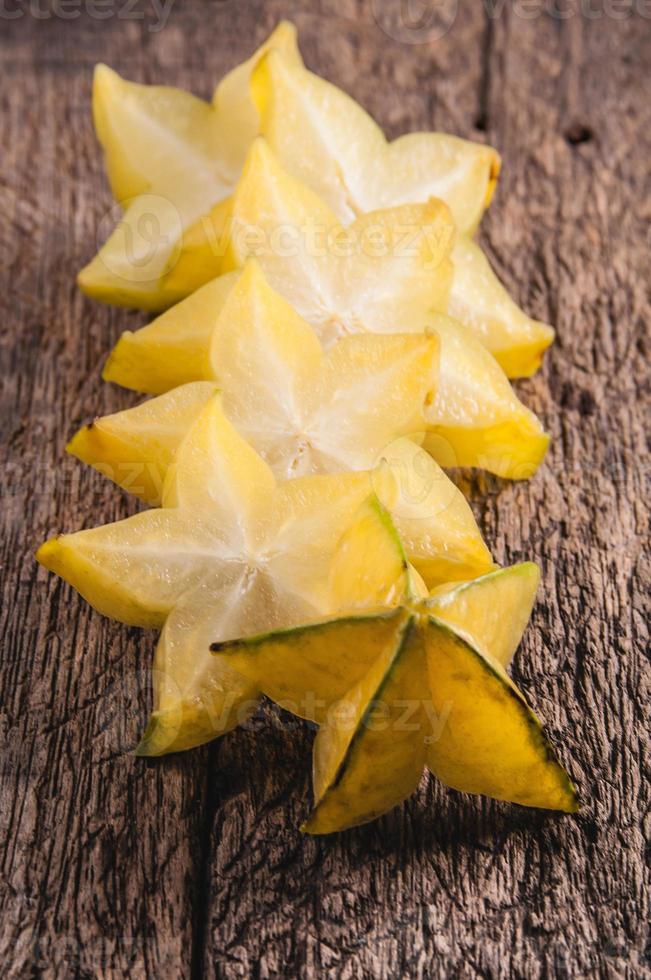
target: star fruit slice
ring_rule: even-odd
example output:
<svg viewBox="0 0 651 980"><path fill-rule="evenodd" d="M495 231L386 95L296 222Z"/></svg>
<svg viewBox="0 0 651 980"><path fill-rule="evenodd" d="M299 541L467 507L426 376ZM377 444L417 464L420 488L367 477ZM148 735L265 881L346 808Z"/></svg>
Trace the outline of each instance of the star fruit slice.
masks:
<svg viewBox="0 0 651 980"><path fill-rule="evenodd" d="M257 704L257 688L234 669L210 656L207 645L217 635L226 638L300 622L331 609L327 574L337 541L372 488L368 473L314 476L278 484L268 466L229 424L216 397L210 399L187 432L166 475L162 506L116 523L57 537L43 544L37 554L38 561L73 585L99 612L131 625L162 629L153 667L154 709L139 753L154 756L204 743L240 723Z"/></svg>
<svg viewBox="0 0 651 980"><path fill-rule="evenodd" d="M461 492L426 452L409 439L401 438L391 443L383 453L380 467L370 475L369 484L390 507L413 563L430 586L482 574L494 566L468 503ZM150 503L156 503L160 487L165 487L168 473L187 432L185 420L196 412L201 400L213 398L215 389L207 382L198 382L175 390L136 407L98 420L89 428L81 429L70 445L70 451L131 493Z"/></svg>
<svg viewBox="0 0 651 980"><path fill-rule="evenodd" d="M369 484L391 508L412 560L429 585L480 575L494 566L471 510L463 494L425 451L410 439L401 436L387 443L377 455ZM193 420L216 393L216 385L208 381L187 384L127 410L98 419L78 431L69 444L68 451L146 503L158 505L163 498L168 472ZM247 433L247 439L256 451L266 444L267 432L263 431L259 440L254 432ZM343 418L337 423L345 433L352 430L355 419ZM276 458L272 470L284 472L287 466ZM360 463L370 455L362 447L358 459ZM323 463L323 457L314 457L316 462Z"/></svg>
<svg viewBox="0 0 651 980"><path fill-rule="evenodd" d="M213 645L213 651L255 681L262 691L289 710L321 725L314 744L314 809L303 829L314 834L329 833L372 821L415 792L425 766L452 788L530 806L573 812L578 809L575 791L565 770L560 766L538 720L504 670L530 613L538 579L537 567L529 563L507 568L429 596L410 569L388 514L376 505L375 520L368 505L366 516L353 524L336 551L332 567L333 601L348 600L350 612L295 628ZM393 602L374 608L360 608L376 581L392 584Z"/></svg>
<svg viewBox="0 0 651 980"><path fill-rule="evenodd" d="M336 86L306 69L301 60L287 58L280 52L268 51L258 60L251 74L251 97L259 115L260 130L290 172L321 195L345 223L373 210L427 201L431 197L441 198L449 205L459 232L471 234L476 228L493 195L501 165L499 154L492 147L438 132L415 132L388 143L381 129L359 103Z"/></svg>
<svg viewBox="0 0 651 980"><path fill-rule="evenodd" d="M539 367L544 350L553 342L554 333L550 326L528 317L513 303L479 247L470 238L493 194L500 167L500 158L493 148L439 133L412 133L388 144L381 130L359 104L335 86L307 70L299 59L272 50L259 60L251 76L251 94L260 115L261 131L288 171L316 191L327 202L345 224L374 209L425 201L433 195L447 202L461 234L452 256L454 271L447 312L468 325L511 377L530 375Z"/></svg>
<svg viewBox="0 0 651 980"><path fill-rule="evenodd" d="M281 52L286 62L299 59L294 26L283 21L249 60L233 70L219 83L212 105L182 90L164 86L143 85L127 81L103 64L96 67L93 89L93 114L96 132L104 152L107 174L114 197L124 209L124 215L114 215L117 225L90 264L79 273L78 284L86 294L106 302L152 310L164 309L186 294L161 288L161 274L184 247L192 248L186 233L202 216L211 213L213 222L227 214L227 198L237 181L249 145L258 130L259 120L250 96L249 82L252 69L262 55L272 48Z"/></svg>
<svg viewBox="0 0 651 980"><path fill-rule="evenodd" d="M229 294L209 336L202 336L203 358L192 359L200 367L196 373L219 382L225 413L238 430L271 466L277 478L286 479L314 472L372 469L382 452L396 439L403 436L423 437L425 427L423 411L433 396L438 370L438 340L435 334L359 334L342 338L325 353L313 329L267 284L255 260L250 259ZM155 452L171 424L169 435L173 441L192 418L195 392L199 401L207 398L211 385L197 381L180 404L177 388L166 398L90 424L79 432L68 448L91 465L134 462L132 450L142 459L142 445L115 441L121 424L136 437L140 432ZM139 334L160 335L153 326L138 333L125 335L108 364L104 377L123 377L133 369L150 388L167 387L169 366L180 368L180 381L188 367L176 359L169 363L170 352L163 343L138 344ZM160 486L153 495L148 486L142 496L151 503L159 502Z"/></svg>
<svg viewBox="0 0 651 980"><path fill-rule="evenodd" d="M520 403L500 366L469 329L457 321L434 313L449 288L449 252L454 233L446 206L437 201L366 214L344 230L333 212L317 195L282 169L262 138L253 143L233 200L226 238L220 251L222 268L239 269L254 254L267 280L316 330L325 346L348 334L438 331L440 339L439 388L427 419L434 435L429 447L442 466L479 466L506 478L523 479L533 475L548 447L548 438L534 414ZM213 321L212 288L208 286L185 304L181 303L143 333L143 340L154 343L159 326L166 338L182 332L187 319L192 323L192 337L197 337L197 322ZM180 261L172 274L185 278L192 270ZM111 364L109 376L115 381L130 377Z"/></svg>

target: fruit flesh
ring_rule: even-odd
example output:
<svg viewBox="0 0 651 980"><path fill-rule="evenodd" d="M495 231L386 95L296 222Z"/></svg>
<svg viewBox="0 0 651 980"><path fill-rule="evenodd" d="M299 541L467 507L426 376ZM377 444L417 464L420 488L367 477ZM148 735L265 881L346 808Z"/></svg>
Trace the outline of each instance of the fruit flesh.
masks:
<svg viewBox="0 0 651 980"><path fill-rule="evenodd" d="M434 196L446 201L452 212L459 234L452 257L453 271L449 301L439 309L464 322L499 362L509 377L527 376L535 372L554 335L552 328L527 316L515 304L495 275L481 249L471 238L492 196L500 169L500 158L492 148L438 133L412 133L388 144L379 128L358 104L329 82L306 70L299 61L290 62L273 50L260 59L252 75L252 95L260 113L261 131L287 170L320 195L345 224L374 209L422 201Z"/></svg>
<svg viewBox="0 0 651 980"><path fill-rule="evenodd" d="M386 649L381 651L363 678L332 708L327 723L318 731L314 746L314 810L302 829L310 834L324 834L366 823L378 817L411 795L418 786L425 762L424 743L413 739L413 727L422 728L424 723L422 701L425 677L425 664L412 619L408 618ZM410 721L404 725L405 704L416 706Z"/></svg>
<svg viewBox="0 0 651 980"><path fill-rule="evenodd" d="M216 224L201 221L190 233L193 243L192 251L181 250L170 264L160 288L176 295L189 294L213 277L240 267L251 254L259 259L270 284L285 295L303 316L306 305L318 321L331 326L331 341L342 334L351 318L373 316L377 332L384 332L399 310L403 317L420 313L426 298L427 308L446 303L452 269L446 261L456 232L448 207L434 198L423 204L382 209L362 216L344 229L332 209L307 187L286 172L264 140L259 137L251 144L238 185L229 201L226 217ZM397 289L399 306L391 303ZM413 294L413 304L405 305Z"/></svg>
<svg viewBox="0 0 651 980"><path fill-rule="evenodd" d="M152 506L161 506L165 477L178 448L189 429L209 401L219 390L213 382L198 382L192 385L174 389L159 401L149 401L130 409L95 420L78 431L66 447L68 452L94 468L126 490Z"/></svg>
<svg viewBox="0 0 651 980"><path fill-rule="evenodd" d="M390 508L416 568L430 585L482 574L492 568L492 561L465 497L430 457L411 440L400 438L390 443L379 456L380 466L366 475L368 483ZM213 396L214 386L205 381L181 387L134 408L99 420L80 431L70 444L71 452L148 503L173 502L170 492L170 481L176 467L176 455L192 422ZM366 457L362 446L358 460L358 472ZM248 441L256 451L261 448L249 434ZM284 475L284 468L271 470L282 479ZM340 425L353 425L343 416Z"/></svg>
<svg viewBox="0 0 651 980"><path fill-rule="evenodd" d="M387 517L377 508L366 510L341 541L333 565L333 586L339 600L346 591L353 607L368 586L372 606L286 631L212 645L214 650L286 708L321 725L314 747L315 809L303 829L312 833L329 833L372 820L406 798L417 786L424 764L452 787L532 806L571 811L577 808L575 791L545 737L539 722L496 658L507 662L527 620L537 577L534 565L514 566L426 597L413 581L399 537L391 532ZM382 598L373 584L374 577L389 584L387 606L372 605ZM499 630L494 608L501 609L505 637ZM378 556L374 569L367 570L369 552Z"/></svg>
<svg viewBox="0 0 651 980"><path fill-rule="evenodd" d="M165 477L161 509L148 511L112 525L58 537L42 546L37 556L42 563L66 579L100 612L134 625L163 628L154 663L154 715L141 751L153 755L183 749L207 741L231 727L256 698L256 688L226 664L220 664L208 652L209 640L239 636L252 631L299 622L327 610L329 564L342 528L347 526L370 489L367 473L312 477L279 486L263 460L241 439L222 414L218 396L211 398L185 436Z"/></svg>
<svg viewBox="0 0 651 980"><path fill-rule="evenodd" d="M451 209L457 226L462 233L473 232L489 202L500 167L500 156L491 147L439 133L412 133L388 143L379 127L358 103L334 85L307 70L297 61L290 62L277 52L268 52L257 64L251 79L252 97L260 116L262 132L289 171L319 194L346 224L368 211L405 204L422 203L434 196L443 199Z"/></svg>
<svg viewBox="0 0 651 980"><path fill-rule="evenodd" d="M465 583L453 583L433 589L428 604L428 608L437 621L447 626L467 641L469 645L487 654L505 668L510 664L530 617L540 579L539 568L533 562L525 562L514 566L499 569L476 580Z"/></svg>
<svg viewBox="0 0 651 980"><path fill-rule="evenodd" d="M546 349L554 342L554 331L550 326L527 316L511 298L493 271L483 251L471 238L459 236L451 256L454 268L447 308L450 315L467 325L498 362L508 377L529 377L539 369Z"/></svg>
<svg viewBox="0 0 651 980"><path fill-rule="evenodd" d="M556 761L538 720L526 703L524 698L496 661L481 654L431 617L424 632L433 712L439 717L448 716L427 749L427 766L447 785L464 792L477 793L523 805L572 812L577 809L575 793L567 774Z"/></svg>
<svg viewBox="0 0 651 980"><path fill-rule="evenodd" d="M366 215L345 232L347 247L357 248L371 225L383 243L382 256L355 253L344 260L334 252L318 254L304 243L302 230L316 227L337 235L343 232L335 216L318 197L296 182L280 168L262 141L254 142L234 202L224 263L235 268L249 260L250 245L270 286L283 296L316 331L326 348L344 335L359 333L393 333L399 328L415 332L434 330L440 339L439 388L430 418L431 437L427 447L443 466L479 466L508 479L527 479L535 472L547 449L548 439L537 418L520 403L501 368L468 328L451 318L433 313L437 301L432 285L439 279L444 293L447 288L447 257L452 243L450 218L443 206L408 207L403 213L411 234L409 249L400 246L395 212ZM300 233L293 255L284 255L272 245L279 227Z"/></svg>
<svg viewBox="0 0 651 980"><path fill-rule="evenodd" d="M212 334L228 296L240 276L238 272L214 280L139 330L123 332L109 356L102 372L103 379L143 393L157 395L189 382L210 379L208 358Z"/></svg>
<svg viewBox="0 0 651 980"><path fill-rule="evenodd" d="M444 467L480 467L507 479L529 479L536 471L547 451L549 439L537 417L520 402L497 362L462 324L448 317L439 316L432 322L441 344L439 389L427 412L428 430L424 445L435 459Z"/></svg>

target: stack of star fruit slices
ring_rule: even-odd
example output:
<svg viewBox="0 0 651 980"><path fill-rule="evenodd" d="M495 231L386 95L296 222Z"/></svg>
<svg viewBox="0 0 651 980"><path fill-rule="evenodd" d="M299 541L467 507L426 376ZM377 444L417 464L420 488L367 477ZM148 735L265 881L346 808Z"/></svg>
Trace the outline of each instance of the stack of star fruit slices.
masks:
<svg viewBox="0 0 651 980"><path fill-rule="evenodd" d="M379 492L386 469L393 473L399 496L392 510L413 562L429 583L466 578L488 569L492 563L465 498L431 457L417 443L425 431L424 411L432 397L438 350L437 337L423 334L357 335L343 338L324 353L313 330L267 285L254 260L250 260L225 302L206 349L206 371L219 385L225 416L282 481L310 474L369 470ZM216 389L215 382L199 381L183 384L138 406L95 421L78 432L68 446L69 451L151 505L159 504L167 470L187 431ZM169 380L164 372L181 357L163 358L158 374L152 364L151 384Z"/></svg>
<svg viewBox="0 0 651 980"><path fill-rule="evenodd" d="M547 440L534 416L519 404L498 365L470 329L444 316L456 272L449 256L455 231L448 207L438 201L397 206L360 217L345 229L321 198L283 170L263 139L251 140L261 122L249 93L261 52L221 83L213 109L183 93L126 85L106 70L97 75L95 114L116 196L135 195L121 229L128 239L144 215L157 217L160 235L136 256L109 245L81 279L87 289L105 299L155 310L168 305L218 271L223 274L136 335L125 335L109 360L106 375L128 386L163 396L86 428L72 441L71 450L159 508L114 525L57 538L42 547L38 558L75 585L99 610L131 624L163 627L156 655L154 710L139 752L154 755L200 744L233 727L254 708L261 681L223 657L209 657L208 645L336 614L351 603L378 597L373 588L344 599L333 589L331 563L335 556L335 581L363 582L360 533L339 537L363 506L382 516L381 528L389 528L390 518L367 495L374 489L388 507L415 568L398 590L391 586L377 601L412 603L430 587L484 574L493 564L464 499L418 442L444 463L483 466L508 477L529 476L543 455ZM301 67L291 30L283 25L265 45ZM236 192L198 225L209 197L214 204L220 179ZM276 234L289 228L298 233L298 248L284 255ZM443 183L450 188L465 170L455 164ZM460 162L479 151L457 140ZM113 111L102 111L101 89L109 91ZM224 136L235 107L242 123ZM326 249L305 236L315 230L325 237ZM500 796L526 802L523 792L510 789ZM533 794L532 805L564 806ZM187 179L185 156L194 164L192 181ZM412 247L400 249L406 229ZM395 549L397 531L384 542ZM483 791L499 796L488 780Z"/></svg>
<svg viewBox="0 0 651 980"><path fill-rule="evenodd" d="M441 344L435 396L426 412L427 448L442 466L478 466L509 478L528 478L536 470L549 443L537 418L518 400L501 368L468 329L452 318L431 313L432 291L438 268L445 280L446 257L454 232L448 209L440 202L401 208L401 221L394 211L367 216L345 230L319 197L283 172L260 139L254 143L232 204L223 262L235 270L210 282L140 331L124 333L105 368L104 378L152 394L181 383L215 376L207 354L216 324L246 304L253 308L257 298L239 284L238 270L250 259L248 243L258 240L255 256L269 287L284 297L316 331L326 348L341 337L356 334L387 334L397 331L436 332ZM315 248L305 239L304 229L326 231L337 246ZM274 231L280 227L297 233L292 248L279 250ZM368 248L367 232L373 232L373 248ZM407 245L403 244L405 221L408 235Z"/></svg>
<svg viewBox="0 0 651 980"><path fill-rule="evenodd" d="M468 582L436 588L431 594L410 566L390 517L375 497L364 502L355 522L339 543L331 568L331 604L347 611L309 624L238 640L212 644L216 657L236 668L285 709L320 725L314 746L314 810L302 829L317 834L334 832L371 821L408 797L418 786L424 766L452 788L529 806L572 812L579 808L574 788L522 694L505 674L529 617L539 578L537 566L527 563L499 570Z"/></svg>
<svg viewBox="0 0 651 980"><path fill-rule="evenodd" d="M527 622L539 575L531 564L455 585L439 585L424 607L418 605L427 591L423 579L407 564L399 537L379 502L365 503L354 528L340 541L330 573L330 608L348 611L332 620L225 645L239 654L221 662L252 682L237 705L241 719L259 688L302 716L325 724L316 747L338 745L371 739L369 750L380 757L391 717L404 754L386 774L370 805L368 796L357 799L356 784L336 790L332 805L340 808L343 793L346 811L314 816L307 828L317 832L336 830L372 818L410 794L425 763L451 785L533 805L564 809L575 807L571 787L561 769L549 761L537 722L504 676L492 677L493 658L506 665ZM298 465L312 469L355 464L354 446L361 465L371 460L365 445L388 444L388 454L420 504L396 496L392 480L387 487L398 525L409 540L412 559L430 584L481 573L490 561L463 498L428 456L403 437L391 446L391 438L414 422L405 411L409 387L424 402L431 377L432 339L396 335L347 337L324 355L306 325L280 301L246 323L227 317L213 341L222 370L223 403L229 405L232 419L283 475ZM138 407L94 422L72 440L70 451L118 479L121 459L155 477L141 495L153 503L187 426L212 396L212 383L189 383ZM350 712L357 676L369 669L368 685L377 683L412 603L414 615L437 613L435 636L437 698L422 698L422 656L404 653L408 673L399 675L393 703L368 694L373 703L363 719ZM479 647L480 653L452 644L453 653L472 657L467 700L452 702L449 686L461 676L436 632L443 622ZM148 755L180 747L178 707L173 727L156 711L139 751ZM483 698L485 706L473 719L473 740L449 744L444 753L428 747L452 717L455 728ZM325 708L335 720L348 710L349 727L332 734ZM371 715L381 709L384 738L376 745ZM509 693L504 711L494 711L495 688ZM482 738L485 756L471 765L467 755ZM421 691L405 720L406 694ZM393 611L368 611L378 604L403 607ZM362 615L347 615L354 605L369 607ZM495 762L505 745L509 748L508 761ZM372 484L382 492L383 474L377 474ZM317 796L322 795L320 768L317 763ZM205 678L196 695L205 699ZM246 268L256 282L255 263ZM391 403L391 391L404 393ZM265 418L273 431L264 431Z"/></svg>
<svg viewBox="0 0 651 980"><path fill-rule="evenodd" d="M226 418L216 386L206 382L180 387L139 407L95 423L73 439L72 449L145 499L163 506L113 525L54 538L39 550L38 559L73 584L99 611L132 625L164 627L155 657L153 716L140 749L142 754L159 754L200 744L233 727L251 705L254 692L231 669L210 659L207 644L216 638L229 639L270 626L289 625L327 610L327 570L336 542L361 502L375 488L390 505L405 535L408 551L429 584L478 574L494 566L464 497L429 457L403 434L419 421L415 406L427 402L437 341L422 337L358 338L326 359L304 334L301 347L291 349L281 321L263 320L271 323L259 346L250 342L259 324L253 323L248 339L234 332L224 339L224 351L232 344L233 379L222 374L230 416L252 437L263 432L259 442L281 475L297 460L302 438L283 428L305 406L311 438L322 437L310 452L310 469L321 474L277 482L272 469ZM337 454L343 454L350 470L369 461L364 439L391 445L398 477L386 465L375 471L323 473L337 467ZM273 417L265 418L241 389L242 374L252 369L277 393L266 400ZM374 413L379 404L361 397L383 381L378 368L384 367L392 412ZM321 410L309 397L312 384L324 400ZM411 501L416 476L426 491ZM276 420L279 427L269 442L263 431ZM287 383L292 353L298 369ZM120 479L120 466L137 480ZM423 455L430 469L418 466L417 454ZM237 354L246 350L248 363Z"/></svg>
<svg viewBox="0 0 651 980"><path fill-rule="evenodd" d="M105 66L97 68L93 96L94 117L114 196L127 209L113 234L78 280L83 290L104 301L153 310L164 309L222 271L218 244L230 209L230 200L252 139L262 132L288 172L317 192L346 226L363 214L439 198L449 205L459 233L449 268L449 292L437 296L439 310L459 318L495 356L510 377L532 374L553 338L553 329L526 316L506 294L472 235L494 192L501 159L493 148L440 133L414 133L388 144L379 128L355 101L302 66L293 25L282 22L250 59L223 78L210 105L181 90L126 82Z"/></svg>
<svg viewBox="0 0 651 980"><path fill-rule="evenodd" d="M299 182L286 175L267 146L253 142L245 162L246 144L270 112L262 111L262 121L248 91L261 89L254 79L277 55L286 70L304 71L306 82L320 82L302 68L292 27L283 23L251 59L228 76L217 89L213 108L180 91L127 84L102 70L95 86L95 118L116 197L141 190L106 247L79 278L83 289L105 300L153 309L168 305L219 272L240 264L249 253L264 250L264 270L272 282L319 331L324 342L341 330L422 330L424 321L437 328L442 338L442 384L431 418L430 449L444 465L480 466L508 478L527 478L535 472L549 442L537 419L519 403L495 361L482 350L481 339L502 358L540 358L540 337L500 288L481 256L462 264L447 257L455 235L452 220L432 198L429 205L389 207L360 217L344 231L332 210ZM405 199L423 199L435 191L448 199L466 233L490 196L496 173L496 153L486 147L437 134L417 134L392 146L413 149L415 172L405 179ZM198 195L205 205L212 192L201 177L208 166L223 166L216 145L232 117L236 105L245 123L235 125L237 151L232 150L232 136L223 139L231 183L245 160L244 173L231 196L217 207L219 219L203 216L194 228L186 227L184 195ZM460 275L467 287L467 330L452 318L432 320L432 311L449 309L450 282L458 281L452 292L458 297ZM360 126L368 150L369 131L384 139L361 109L334 87L330 94L353 112L349 123ZM412 262L351 261L351 252L370 249L376 254L411 249ZM178 173L187 157L195 163L190 180ZM487 404L477 398L477 384L488 389ZM289 254L283 244L289 231L296 247ZM167 217L176 213L178 229L171 228ZM471 246L461 243L454 252L466 254ZM266 127L277 142L277 125ZM544 327L545 346L553 334ZM141 226L159 234L139 234ZM322 120L328 133L333 119ZM284 161L292 156L282 144ZM460 200L474 202L465 211ZM395 188L385 198L393 204ZM364 161L372 168L376 155Z"/></svg>

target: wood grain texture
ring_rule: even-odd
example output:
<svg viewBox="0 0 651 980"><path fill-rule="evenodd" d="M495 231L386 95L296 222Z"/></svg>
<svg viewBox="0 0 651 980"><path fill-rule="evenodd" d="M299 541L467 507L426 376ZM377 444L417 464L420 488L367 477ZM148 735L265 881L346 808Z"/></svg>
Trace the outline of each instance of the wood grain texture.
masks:
<svg viewBox="0 0 651 980"><path fill-rule="evenodd" d="M309 3L177 0L165 29L126 16L119 2L108 19L0 18L0 57L5 83L0 90L0 274L3 460L2 726L0 956L7 977L638 977L650 974L645 948L649 884L643 858L649 808L648 760L643 743L650 702L647 664L649 565L643 561L649 514L644 420L648 410L648 244L651 141L651 21L641 15L579 15L579 5L545 5L575 13L522 17L522 4L461 4L448 34L430 43L400 44L380 29L391 3L344 0ZM135 80L169 82L208 96L220 74L248 54L282 15L296 20L307 62L360 99L393 136L410 129L435 127L490 141L504 154L504 177L481 234L497 269L527 310L556 324L559 336L541 375L517 387L554 435L548 460L531 484L508 485L481 476L463 480L498 561L532 558L544 569L542 595L515 665L515 678L544 717L583 795L579 817L559 818L455 794L427 779L415 797L373 825L326 840L305 839L296 829L309 805L309 732L267 707L255 726L198 751L150 764L129 754L146 714L153 636L100 619L64 584L36 568L31 552L48 534L126 516L133 506L110 485L62 454L66 439L84 419L130 404L131 395L100 383L100 365L119 332L144 318L91 303L75 291L74 273L94 251L102 218L112 209L88 112L92 65L101 59Z"/></svg>

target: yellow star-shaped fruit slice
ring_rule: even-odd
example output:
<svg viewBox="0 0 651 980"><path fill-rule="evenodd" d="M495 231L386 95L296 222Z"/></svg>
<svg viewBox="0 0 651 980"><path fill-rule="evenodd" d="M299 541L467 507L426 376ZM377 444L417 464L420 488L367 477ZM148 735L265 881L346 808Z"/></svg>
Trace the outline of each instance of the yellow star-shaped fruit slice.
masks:
<svg viewBox="0 0 651 980"><path fill-rule="evenodd" d="M272 49L280 51L288 64L299 58L294 27L283 21L248 61L231 71L217 87L212 104L176 88L136 84L125 80L105 65L96 67L93 90L93 114L96 132L104 152L106 168L112 192L125 213L116 215L117 225L92 261L80 273L77 281L84 292L102 301L160 311L187 294L164 289L160 279L164 271L184 247L186 232L203 216L211 213L213 222L227 213L227 199L237 181L247 150L259 127L258 113L250 98L250 73L262 54Z"/></svg>
<svg viewBox="0 0 651 980"><path fill-rule="evenodd" d="M494 566L470 508L462 493L427 453L409 438L399 437L387 444L374 461L379 464L370 477L375 490L391 507L397 525L407 544L411 559L429 585L480 575ZM159 505L163 501L167 475L190 427L217 392L216 385L208 381L187 384L127 410L97 419L77 432L67 447L69 452L148 504ZM355 426L355 418L341 421L347 467L332 469L333 457L314 452L311 460L319 472L361 471L353 464L371 457L362 447L357 455L345 437ZM270 437L267 431L252 430L247 438L256 450L268 444ZM273 472L283 474L288 469L285 457L276 455L280 440L272 441L274 453ZM301 464L305 458L299 441L297 459Z"/></svg>
<svg viewBox="0 0 651 980"><path fill-rule="evenodd" d="M529 562L428 594L411 570L388 515L377 502L370 501L338 547L331 570L334 600L351 611L289 630L213 645L214 653L254 680L261 690L288 710L321 725L314 744L314 809L303 829L316 835L341 830L373 820L415 792L425 766L450 787L528 806L572 812L578 808L575 790L542 730L541 724L505 671L527 622L538 582L538 569ZM380 583L393 597L386 605L367 609L364 597L380 594Z"/></svg>
<svg viewBox="0 0 651 980"><path fill-rule="evenodd" d="M511 377L530 375L539 367L544 350L552 343L554 332L549 326L527 316L514 303L494 273L480 247L470 239L491 197L500 168L500 158L492 148L440 133L411 133L391 143L361 106L334 85L307 70L295 55L289 59L281 51L270 50L258 62L251 75L252 98L260 114L261 131L287 170L317 192L346 224L370 210L426 201L431 196L443 199L451 210L460 235L451 257L454 268L447 312L468 325Z"/></svg>
<svg viewBox="0 0 651 980"><path fill-rule="evenodd" d="M207 297L194 294L178 317L168 313L144 330L123 335L104 370L104 377L155 393L194 378L217 380L222 391L224 411L238 430L270 464L277 478L286 479L310 473L373 468L383 450L401 436L422 436L425 429L423 412L435 389L438 372L438 340L435 334L358 334L345 337L324 351L314 330L267 284L256 261L250 258L221 304L219 279L206 288ZM183 338L197 321L190 311L210 296L218 315L204 318L210 329L193 335L198 341L196 354L190 353L195 341L191 338L185 346ZM102 427L95 425L81 432L71 447L74 453L83 444L97 443ZM185 328L169 330L168 323L180 323L185 315ZM125 420L133 416L128 411L119 417ZM174 395L164 404L176 405Z"/></svg>
<svg viewBox="0 0 651 980"><path fill-rule="evenodd" d="M255 704L256 689L228 665L218 663L208 653L208 644L215 636L234 637L261 629L294 623L329 606L328 569L336 543L372 487L369 474L339 474L278 483L267 465L235 431L223 414L217 395L203 407L183 439L166 474L162 508L144 512L117 523L57 537L45 543L36 554L40 562L72 584L99 612L131 625L162 629L154 664L154 711L140 750L144 754L159 754L201 744L237 724Z"/></svg>
<svg viewBox="0 0 651 980"><path fill-rule="evenodd" d="M423 410L433 397L438 373L438 340L435 334L359 334L345 337L324 351L314 330L267 284L255 260L251 259L238 277L207 332L200 334L197 354L191 353L193 338L185 346L181 334L166 328L170 314L140 332L123 334L105 369L103 377L156 393L195 378L218 381L226 413L236 427L272 467L277 477L285 479L313 472L330 472L373 467L382 451L400 436L422 436L425 428ZM81 431L71 445L73 453L84 444L97 444L104 427L95 423ZM177 412L178 395L174 391L164 403ZM199 297L198 293L186 301L189 325L189 309ZM125 420L132 417L131 410L117 417Z"/></svg>
<svg viewBox="0 0 651 980"><path fill-rule="evenodd" d="M262 138L253 143L233 200L224 238L209 260L228 270L240 268L252 254L256 257L270 285L315 329L326 346L349 334L437 331L440 341L439 390L427 413L431 451L443 466L478 466L510 479L527 479L535 472L546 451L549 440L536 416L519 401L500 366L466 325L434 311L445 305L451 267L447 257L455 234L448 208L438 200L366 214L344 229L332 211L314 192L285 172ZM209 285L167 313L141 335L149 344L157 334L180 335L184 329L197 338L204 308L212 321L214 295L220 302L227 285ZM203 267L189 257L181 258L169 275L185 281ZM129 376L112 363L109 377L129 385Z"/></svg>
<svg viewBox="0 0 651 980"><path fill-rule="evenodd" d="M300 58L286 58L283 53L269 50L259 58L250 76L251 98L259 114L260 130L290 172L316 191L346 223L367 212L399 205L424 202L433 197L443 199L451 210L457 227L463 234L471 234L476 228L493 195L501 164L499 154L492 147L438 132L419 132L407 134L392 142L387 141L381 129L359 103L333 84L306 69Z"/></svg>
<svg viewBox="0 0 651 980"><path fill-rule="evenodd" d="M215 379L184 384L138 406L95 421L77 432L68 450L150 504L159 504L169 466L187 431L219 383L224 413L240 434L263 457L279 480L314 473L370 470L384 460L387 465L373 477L376 488L389 500L414 562L430 584L480 574L493 566L467 501L432 458L408 437L421 438L424 428L423 413L435 382L438 345L435 337L422 334L400 335L352 335L323 351L313 331L266 282L252 259L231 289L208 336L201 337L204 357L192 356L190 362L202 366L201 375ZM168 381L167 365L188 369L177 352L177 339L152 325L124 340L111 361L162 383ZM137 339L148 332L158 334L160 342L140 344ZM199 292L185 302L197 303Z"/></svg>

